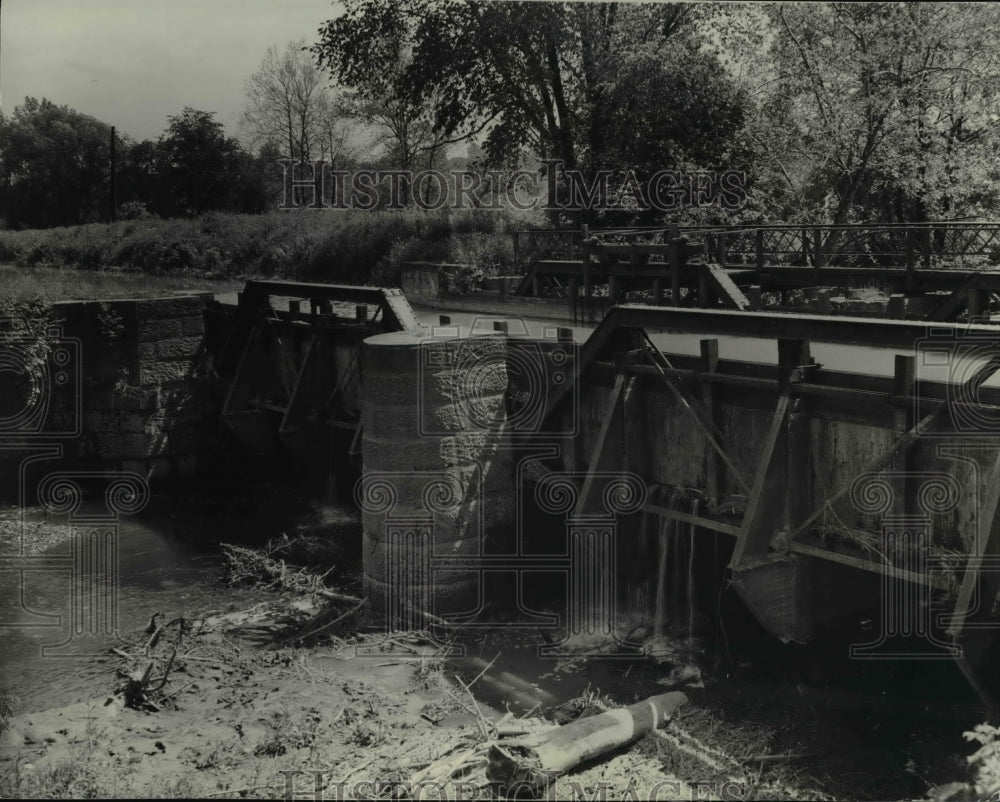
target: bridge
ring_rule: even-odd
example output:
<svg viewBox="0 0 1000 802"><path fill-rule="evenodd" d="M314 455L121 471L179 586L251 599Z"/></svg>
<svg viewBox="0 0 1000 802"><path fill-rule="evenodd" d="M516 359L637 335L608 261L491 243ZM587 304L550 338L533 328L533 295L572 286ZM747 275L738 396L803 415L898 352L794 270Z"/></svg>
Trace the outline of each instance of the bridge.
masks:
<svg viewBox="0 0 1000 802"><path fill-rule="evenodd" d="M540 230L514 232L515 251L527 267L513 294L528 297L565 299L573 320L595 322L613 304L632 299L659 305L752 310L776 306L788 309L794 291L814 290L817 311L831 312L831 288L880 288L887 295L881 316L942 321L985 315L996 308L994 296L1000 289L1000 223L947 223L822 226L777 225L614 229Z"/></svg>
<svg viewBox="0 0 1000 802"><path fill-rule="evenodd" d="M649 620L662 634L684 625L729 580L760 625L783 642L823 637L828 623L864 614L880 620L871 639L849 644L856 659L954 659L990 709L996 711L1000 627L994 607L1000 588L1000 325L755 311L736 302L751 279L794 286L834 270L923 285L950 274L963 316L971 315L966 275L952 267L919 264L732 267L741 242L770 242L765 233L704 232L722 258L715 283L691 243L573 243L601 265L539 259L521 285L558 288L561 276L590 278L591 296L577 298L577 313L606 309L596 325L579 328L505 313L499 294L495 314L442 314L446 309L413 309L400 290L249 281L236 307L213 302L206 311L207 338L227 387L222 422L244 446L258 455L291 454L311 476L330 471L363 511L365 580L372 605L396 628L426 624L426 616L474 626L483 619L498 574L518 576L509 600L524 626L563 626L558 652L581 635L606 640L604 651L624 648L623 621ZM567 604L557 621L537 612L540 593L563 587ZM659 281L665 305L611 302L634 292L655 292ZM593 290L602 278L617 288L601 305ZM977 291L991 293L994 271L978 271ZM667 564L682 560L687 567L682 589ZM829 261L848 260L843 241ZM683 614L666 604L679 592Z"/></svg>

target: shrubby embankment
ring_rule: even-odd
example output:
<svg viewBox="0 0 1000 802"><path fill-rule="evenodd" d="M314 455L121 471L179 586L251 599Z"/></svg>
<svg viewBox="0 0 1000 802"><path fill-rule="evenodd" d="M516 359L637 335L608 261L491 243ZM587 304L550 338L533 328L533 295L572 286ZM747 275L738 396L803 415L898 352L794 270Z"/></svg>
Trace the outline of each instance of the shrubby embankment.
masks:
<svg viewBox="0 0 1000 802"><path fill-rule="evenodd" d="M191 219L144 219L45 229L0 231L0 262L25 267L41 266L99 270L112 269L156 275L195 275L213 279L259 276L338 283L396 285L401 263L413 260L435 260L476 265L490 276L514 269L514 253L509 231L526 227L526 222L503 212L468 211L448 213L413 210L372 212L356 211L298 210L257 215L210 213Z"/></svg>

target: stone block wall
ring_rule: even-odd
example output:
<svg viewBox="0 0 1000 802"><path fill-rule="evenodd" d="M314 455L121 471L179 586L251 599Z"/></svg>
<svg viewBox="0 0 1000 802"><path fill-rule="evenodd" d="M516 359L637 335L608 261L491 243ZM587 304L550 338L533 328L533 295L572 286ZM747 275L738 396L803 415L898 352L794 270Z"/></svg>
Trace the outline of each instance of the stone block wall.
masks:
<svg viewBox="0 0 1000 802"><path fill-rule="evenodd" d="M205 328L203 310L212 295L189 295L150 299L60 303L55 306L55 316L62 321L63 336L78 342L81 369L79 386L65 387L60 406L74 405L78 408L80 437L66 443L66 459L107 470L123 470L138 473L153 482L195 479L203 468L202 460L217 444L219 394L203 346Z"/></svg>

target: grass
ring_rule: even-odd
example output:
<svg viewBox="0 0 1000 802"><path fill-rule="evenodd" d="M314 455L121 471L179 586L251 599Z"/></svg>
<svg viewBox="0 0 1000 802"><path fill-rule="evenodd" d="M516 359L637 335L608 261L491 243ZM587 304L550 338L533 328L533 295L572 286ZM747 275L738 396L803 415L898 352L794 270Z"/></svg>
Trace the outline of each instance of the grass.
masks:
<svg viewBox="0 0 1000 802"><path fill-rule="evenodd" d="M138 273L115 271L80 270L38 267L26 269L10 265L0 265L0 292L5 300L18 302L37 299L47 303L56 301L154 297L181 291L233 292L242 288L241 281L222 281L193 277L169 276L148 276Z"/></svg>
<svg viewBox="0 0 1000 802"><path fill-rule="evenodd" d="M106 281L105 289L92 289L105 295L131 283L137 291L153 276L183 279L173 288L190 289L192 279L218 281L254 276L360 284L397 285L401 263L417 259L473 263L490 275L514 269L513 243L506 232L528 225L526 221L501 212L466 211L453 213L412 210L375 212L299 210L253 215L210 213L194 219L138 220L60 228L0 232L0 261L21 268L69 268L112 272L94 282ZM52 277L45 277L43 289L53 295L66 290L76 295L92 290L75 274L63 286Z"/></svg>

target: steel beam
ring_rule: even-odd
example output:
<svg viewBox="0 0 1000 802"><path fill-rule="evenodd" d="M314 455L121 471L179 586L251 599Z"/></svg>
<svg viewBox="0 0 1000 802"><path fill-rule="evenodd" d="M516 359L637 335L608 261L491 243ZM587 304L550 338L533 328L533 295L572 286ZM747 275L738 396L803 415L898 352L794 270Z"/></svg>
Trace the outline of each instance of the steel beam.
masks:
<svg viewBox="0 0 1000 802"><path fill-rule="evenodd" d="M577 518L583 516L588 510L592 499L594 480L601 471L606 441L617 411L619 410L627 378L624 372L618 374L603 418L601 427L593 447L585 479L574 514ZM634 381L633 377L627 381Z"/></svg>
<svg viewBox="0 0 1000 802"><path fill-rule="evenodd" d="M641 328L650 331L752 337L768 339L801 339L818 342L891 348L912 349L917 341L939 336L946 342L956 336L1000 342L1000 326L947 324L835 316L747 312L723 310L674 308L630 304L612 307L600 326Z"/></svg>
<svg viewBox="0 0 1000 802"><path fill-rule="evenodd" d="M246 282L243 295L257 297L276 296L320 299L355 304L371 304L379 307L383 312L385 323L381 328L385 331L400 330L416 333L419 329L419 325L406 297L400 289L283 281L251 280Z"/></svg>
<svg viewBox="0 0 1000 802"><path fill-rule="evenodd" d="M767 555L773 535L780 529L784 512L781 496L784 491L786 474L787 444L784 436L789 406L789 395L783 394L779 398L762 451L754 482L730 564L735 569Z"/></svg>
<svg viewBox="0 0 1000 802"><path fill-rule="evenodd" d="M658 517L690 524L706 529L737 537L740 531L739 527L712 519L683 512L647 502L643 506L643 510Z"/></svg>

